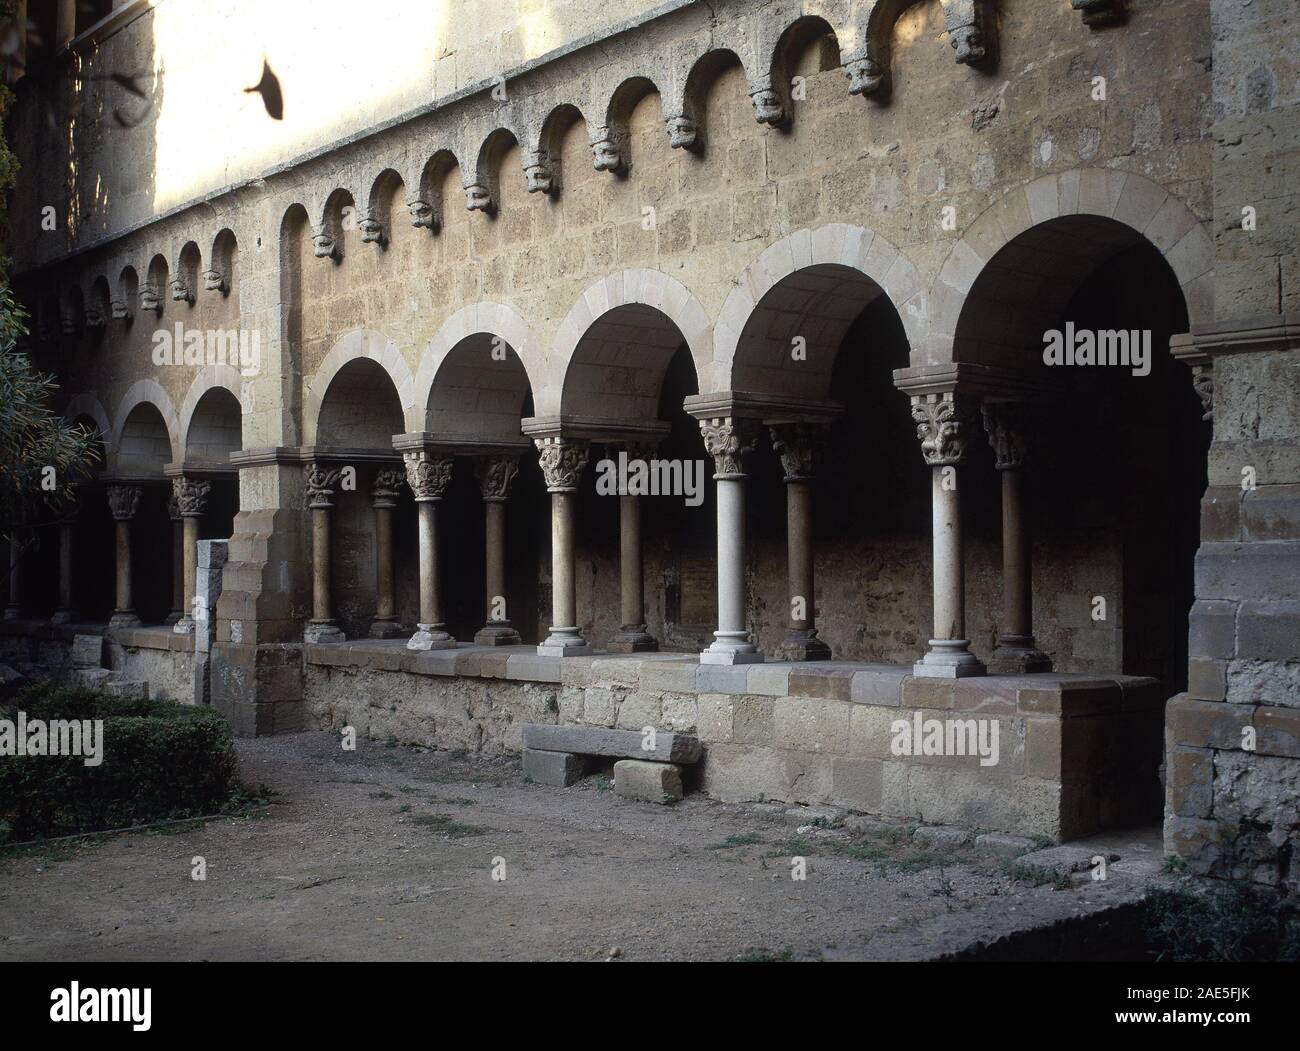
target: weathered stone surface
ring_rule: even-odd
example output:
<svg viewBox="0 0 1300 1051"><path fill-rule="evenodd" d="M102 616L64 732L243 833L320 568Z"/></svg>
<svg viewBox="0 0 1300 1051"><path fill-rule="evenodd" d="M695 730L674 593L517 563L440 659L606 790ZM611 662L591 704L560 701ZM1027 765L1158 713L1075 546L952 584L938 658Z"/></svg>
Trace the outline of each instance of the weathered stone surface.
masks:
<svg viewBox="0 0 1300 1051"><path fill-rule="evenodd" d="M654 735L653 748L644 747L648 737L640 732L601 728L555 725L524 724L522 732L523 744L526 748L591 755L630 757L683 764L695 763L701 756L699 739L678 733L659 731Z"/></svg>
<svg viewBox="0 0 1300 1051"><path fill-rule="evenodd" d="M942 826L919 826L913 834L913 840L919 845L940 850L951 850L966 847L972 843L973 835L969 830Z"/></svg>
<svg viewBox="0 0 1300 1051"><path fill-rule="evenodd" d="M567 787L575 783L585 775L587 761L586 757L572 753L545 751L524 747L522 754L523 775L541 784L562 787Z"/></svg>
<svg viewBox="0 0 1300 1051"><path fill-rule="evenodd" d="M99 635L78 635L74 637L71 656L73 667L78 668L98 668L103 666L104 638Z"/></svg>
<svg viewBox="0 0 1300 1051"><path fill-rule="evenodd" d="M614 763L614 787L617 794L626 798L642 800L657 803L669 803L679 801L683 796L681 769L677 764L625 759Z"/></svg>
<svg viewBox="0 0 1300 1051"><path fill-rule="evenodd" d="M1015 858L1032 850L1035 845L1034 841L1025 837L1002 833L989 832L977 835L974 840L974 845L977 850L1002 857Z"/></svg>

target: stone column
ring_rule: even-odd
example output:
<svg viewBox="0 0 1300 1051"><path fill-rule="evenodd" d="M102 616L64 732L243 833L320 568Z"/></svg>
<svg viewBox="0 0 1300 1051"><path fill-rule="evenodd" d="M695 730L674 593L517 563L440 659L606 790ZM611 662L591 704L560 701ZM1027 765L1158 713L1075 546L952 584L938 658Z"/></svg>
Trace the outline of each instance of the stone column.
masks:
<svg viewBox="0 0 1300 1051"><path fill-rule="evenodd" d="M621 624L619 632L608 642L608 649L613 652L647 652L659 650L657 640L648 632L644 612L644 569L641 530L641 496L633 493L620 493L620 566ZM649 462L654 456L657 444L653 442L627 442L624 448L628 459Z"/></svg>
<svg viewBox="0 0 1300 1051"><path fill-rule="evenodd" d="M332 497L340 476L339 469L331 469L312 463L307 466L304 477L307 502L312 514L312 579L313 589L312 615L304 632L304 641L310 643L342 642L346 637L332 617L331 580L332 543L331 528Z"/></svg>
<svg viewBox="0 0 1300 1051"><path fill-rule="evenodd" d="M141 487L125 485L109 485L106 490L112 516L115 522L115 541L116 591L115 608L109 622L110 628L129 628L137 626L141 623L133 608L131 550L131 522L138 510L142 492Z"/></svg>
<svg viewBox="0 0 1300 1051"><path fill-rule="evenodd" d="M201 518L206 508L211 486L209 482L190 479L182 476L173 480L173 497L182 520L183 536L183 547L181 575L182 581L182 602L183 616L175 622L173 629L176 634L194 634L196 626L194 612L198 563L198 548Z"/></svg>
<svg viewBox="0 0 1300 1051"><path fill-rule="evenodd" d="M831 660L830 647L817 636L815 621L815 595L812 484L821 443L824 438L824 428L810 424L791 423L774 426L772 432L774 448L781 459L785 474L787 505L787 533L789 589L788 633L775 654L782 660L798 661Z"/></svg>
<svg viewBox="0 0 1300 1051"><path fill-rule="evenodd" d="M447 631L443 616L440 566L439 507L452 473L454 460L452 456L434 455L422 449L403 453L407 482L414 494L418 510L419 618L416 632L407 642L407 649L422 650L454 648L458 643Z"/></svg>
<svg viewBox="0 0 1300 1051"><path fill-rule="evenodd" d="M518 471L518 462L515 456L478 457L475 467L485 510L485 582L486 624L473 638L478 645L512 645L521 643L520 635L509 620L505 596L505 525L506 503L510 486Z"/></svg>
<svg viewBox="0 0 1300 1051"><path fill-rule="evenodd" d="M549 636L538 648L538 654L564 656L578 654L590 654L592 650L580 633L576 621L574 516L577 490L589 456L589 447L587 442L558 436L534 439L540 454L540 461L552 503L552 559L553 615Z"/></svg>
<svg viewBox="0 0 1300 1051"><path fill-rule="evenodd" d="M746 626L744 483L742 454L753 448L758 436L757 421L739 418L722 417L699 420L707 452L714 458L717 499L718 628L713 642L700 656L701 664L727 664L760 663L765 657L751 641Z"/></svg>
<svg viewBox="0 0 1300 1051"><path fill-rule="evenodd" d="M964 399L950 392L912 397L912 414L922 446L923 457L932 470L933 585L934 629L927 653L914 667L914 675L932 677L959 677L983 674L986 669L969 650L969 640L965 637L964 568L958 483L959 465L963 462L970 414Z"/></svg>
<svg viewBox="0 0 1300 1051"><path fill-rule="evenodd" d="M167 508L169 517L172 523L172 608L163 623L174 626L185 615L184 594L184 527L177 500L174 492L168 499Z"/></svg>
<svg viewBox="0 0 1300 1051"><path fill-rule="evenodd" d="M9 542L9 575L8 600L3 612L3 620L14 620L21 619L23 614L20 573L20 566L22 547L12 535Z"/></svg>
<svg viewBox="0 0 1300 1051"><path fill-rule="evenodd" d="M65 521L59 525L59 603L51 619L51 623L58 624L72 623L78 619L79 613L74 604L72 580L73 548L73 522ZM67 509L67 514L74 516L78 508L75 504Z"/></svg>
<svg viewBox="0 0 1300 1051"><path fill-rule="evenodd" d="M376 614L369 631L370 637L381 639L397 638L404 634L396 613L393 541L393 513L405 476L401 468L386 468L377 472L372 487L372 505L375 517L376 555Z"/></svg>
<svg viewBox="0 0 1300 1051"><path fill-rule="evenodd" d="M1032 627L1032 570L1031 537L1028 515L1028 486L1024 471L1027 449L1023 411L1018 405L985 403L982 407L984 425L995 454L996 467L1001 476L1003 571L1003 623L989 668L997 673L1016 674L1051 670L1051 661L1036 648Z"/></svg>

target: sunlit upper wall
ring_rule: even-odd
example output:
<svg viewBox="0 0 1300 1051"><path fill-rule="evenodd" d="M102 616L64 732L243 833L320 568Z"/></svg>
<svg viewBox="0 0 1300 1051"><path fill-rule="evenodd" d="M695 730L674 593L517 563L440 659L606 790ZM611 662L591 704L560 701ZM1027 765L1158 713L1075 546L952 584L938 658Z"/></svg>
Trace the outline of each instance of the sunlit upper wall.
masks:
<svg viewBox="0 0 1300 1051"><path fill-rule="evenodd" d="M164 209L233 181L255 176L278 163L500 73L653 6L654 0L278 0L159 0L151 17L155 67L165 73L156 129L155 211ZM259 96L242 90L259 82L264 58L279 78L285 101L283 121L270 120Z"/></svg>

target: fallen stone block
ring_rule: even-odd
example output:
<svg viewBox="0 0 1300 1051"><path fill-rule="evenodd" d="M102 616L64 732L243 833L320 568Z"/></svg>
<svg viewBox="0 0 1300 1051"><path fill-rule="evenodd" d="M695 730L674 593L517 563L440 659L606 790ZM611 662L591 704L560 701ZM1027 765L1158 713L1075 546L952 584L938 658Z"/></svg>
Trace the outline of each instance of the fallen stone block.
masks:
<svg viewBox="0 0 1300 1051"><path fill-rule="evenodd" d="M115 673L108 669L97 667L93 668L75 668L71 676L73 685L79 686L93 690L103 689L106 684L112 680Z"/></svg>
<svg viewBox="0 0 1300 1051"><path fill-rule="evenodd" d="M963 829L943 826L920 826L913 832L913 840L916 844L938 849L958 849L969 845L972 839L972 834L968 831Z"/></svg>
<svg viewBox="0 0 1300 1051"><path fill-rule="evenodd" d="M523 773L537 783L562 787L568 787L580 779L585 773L587 764L584 756L571 753L539 750L525 747L523 751Z"/></svg>
<svg viewBox="0 0 1300 1051"><path fill-rule="evenodd" d="M115 682L106 682L101 689L106 696L122 699L143 701L148 699L149 687L147 681L119 681Z"/></svg>
<svg viewBox="0 0 1300 1051"><path fill-rule="evenodd" d="M976 837L975 846L977 850L998 856L1010 858L1017 857L1030 851L1034 848L1035 842L1029 838L1003 833L990 832L982 834Z"/></svg>
<svg viewBox="0 0 1300 1051"><path fill-rule="evenodd" d="M74 637L71 654L72 665L76 668L101 668L103 663L103 637L98 635L91 635L79 634Z"/></svg>
<svg viewBox="0 0 1300 1051"><path fill-rule="evenodd" d="M625 759L614 763L614 787L617 794L624 797L658 803L669 803L679 801L683 795L681 768L677 764Z"/></svg>
<svg viewBox="0 0 1300 1051"><path fill-rule="evenodd" d="M546 724L524 724L522 728L523 747L545 751L630 758L687 765L696 762L701 756L700 741L692 736L666 731L655 731L652 748L643 747L650 741L642 731L619 730L600 727L561 726Z"/></svg>

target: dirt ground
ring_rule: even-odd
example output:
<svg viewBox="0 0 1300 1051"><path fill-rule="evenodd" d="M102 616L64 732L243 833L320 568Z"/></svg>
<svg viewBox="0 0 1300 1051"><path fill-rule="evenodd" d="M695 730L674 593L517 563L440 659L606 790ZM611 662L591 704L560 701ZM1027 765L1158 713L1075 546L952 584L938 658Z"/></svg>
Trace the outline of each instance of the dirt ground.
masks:
<svg viewBox="0 0 1300 1051"><path fill-rule="evenodd" d="M1064 886L968 848L933 851L916 846L902 829L812 827L812 816L781 804L726 805L695 795L669 807L620 799L600 775L566 790L526 782L515 759L481 758L362 741L347 753L332 734L306 734L238 742L244 780L271 788L271 803L246 816L0 854L0 960L732 960L924 957L1018 914L1071 915L1100 906L1125 883ZM806 879L792 879L794 857L806 857ZM191 878L196 856L206 862L206 880Z"/></svg>

